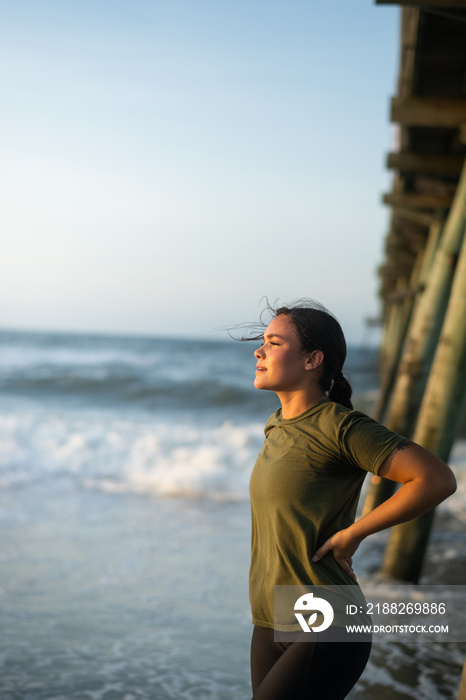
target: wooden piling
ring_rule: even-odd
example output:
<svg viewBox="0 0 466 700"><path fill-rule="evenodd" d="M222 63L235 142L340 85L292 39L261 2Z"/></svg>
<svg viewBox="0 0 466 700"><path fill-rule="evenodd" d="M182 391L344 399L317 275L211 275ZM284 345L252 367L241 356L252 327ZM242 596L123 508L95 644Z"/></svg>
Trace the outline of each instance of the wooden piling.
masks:
<svg viewBox="0 0 466 700"><path fill-rule="evenodd" d="M466 164L463 169L456 195L442 234L427 281L425 290L420 297L407 338L387 418L387 425L392 431L411 437L434 355L448 302L456 260L463 241L465 221L466 183Z"/></svg>
<svg viewBox="0 0 466 700"><path fill-rule="evenodd" d="M379 400L376 406L375 417L379 422L385 422L385 415L396 386L402 354L405 344L405 339L413 322L413 318L419 306L419 295L413 296L410 306L405 309L405 326L403 335L398 338L399 344L397 355L391 367L389 377L386 373L381 386ZM441 221L436 221L430 227L425 249L419 259L419 265L414 268L411 283L411 287L421 290L427 285L428 279L439 243L442 230ZM394 482L377 476L373 476L364 504L362 512L363 516L370 512L393 494L396 486ZM401 434L406 434L407 430L403 430ZM387 361L384 357L383 361Z"/></svg>
<svg viewBox="0 0 466 700"><path fill-rule="evenodd" d="M457 257L464 238L466 215L466 160L448 218L442 231L440 222L434 222L430 228L423 260L419 274L419 282L426 287L416 300L399 363L390 370L397 375L392 388L385 377L382 387L376 418L384 422L392 430L408 437L412 436L435 352L449 298ZM392 495L396 486L393 482L379 477L372 477L371 483L361 515L365 515ZM383 415L389 404L387 419ZM387 553L387 557L390 562L393 556Z"/></svg>
<svg viewBox="0 0 466 700"><path fill-rule="evenodd" d="M399 278L397 288L397 292L400 298L391 302L389 312L386 329L384 335L381 356L381 386L377 403L374 410L374 416L379 422L383 421L389 398L396 376L401 351L409 322L412 304L412 300L408 298L403 298L403 293L409 285L408 280ZM414 279L411 278L411 285Z"/></svg>
<svg viewBox="0 0 466 700"><path fill-rule="evenodd" d="M414 441L432 451L444 461L448 460L464 407L466 388L466 239L462 246L456 267L447 312L413 436ZM393 578L417 583L420 576L424 557L434 516L434 509L421 517L399 525L392 529L383 567L383 573ZM463 206L463 219L466 210Z"/></svg>

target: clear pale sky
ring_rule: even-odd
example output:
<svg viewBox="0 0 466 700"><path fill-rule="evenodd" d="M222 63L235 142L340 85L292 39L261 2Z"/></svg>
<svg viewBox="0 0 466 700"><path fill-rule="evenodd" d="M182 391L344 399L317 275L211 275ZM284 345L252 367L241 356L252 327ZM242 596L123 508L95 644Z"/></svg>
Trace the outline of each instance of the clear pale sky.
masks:
<svg viewBox="0 0 466 700"><path fill-rule="evenodd" d="M390 187L390 175L384 168L384 156L390 149L389 98L395 91L399 45L399 8L377 6L368 0L321 2L308 0L17 0L0 3L1 187L0 327L221 337L216 328L254 319L263 295L285 301L304 296L316 298L337 314L351 343L365 339L364 318L378 314L376 267L383 261L383 243L389 214L379 200Z"/></svg>

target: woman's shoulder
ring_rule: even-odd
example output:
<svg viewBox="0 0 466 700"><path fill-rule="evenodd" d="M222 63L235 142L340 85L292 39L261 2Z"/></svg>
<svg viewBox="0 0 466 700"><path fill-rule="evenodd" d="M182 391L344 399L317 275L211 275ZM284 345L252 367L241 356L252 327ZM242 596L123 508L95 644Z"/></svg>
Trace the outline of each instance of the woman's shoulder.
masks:
<svg viewBox="0 0 466 700"><path fill-rule="evenodd" d="M360 435L363 437L372 434L379 437L386 434L395 435L385 426L378 422L373 418L359 410L346 407L336 402L329 401L322 404L322 409L315 414L309 424L309 428L313 430L317 429L319 433L328 435L338 442L345 441L349 436Z"/></svg>

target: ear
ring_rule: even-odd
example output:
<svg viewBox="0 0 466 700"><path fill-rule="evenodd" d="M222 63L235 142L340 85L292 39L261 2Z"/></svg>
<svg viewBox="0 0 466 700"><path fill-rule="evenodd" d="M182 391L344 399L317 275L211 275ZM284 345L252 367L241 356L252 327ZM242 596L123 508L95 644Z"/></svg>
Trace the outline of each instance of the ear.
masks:
<svg viewBox="0 0 466 700"><path fill-rule="evenodd" d="M305 370L312 370L316 369L321 366L324 360L324 355L322 351L318 350L314 350L308 354L305 364Z"/></svg>

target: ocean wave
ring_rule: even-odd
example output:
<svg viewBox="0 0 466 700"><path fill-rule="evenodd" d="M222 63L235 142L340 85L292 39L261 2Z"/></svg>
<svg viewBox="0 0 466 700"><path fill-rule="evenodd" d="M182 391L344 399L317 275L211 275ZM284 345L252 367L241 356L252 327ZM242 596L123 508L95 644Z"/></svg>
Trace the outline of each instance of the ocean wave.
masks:
<svg viewBox="0 0 466 700"><path fill-rule="evenodd" d="M157 423L116 419L94 415L82 416L47 413L40 415L33 413L21 415L13 413L0 415L0 483L3 488L17 488L32 482L42 482L52 488L57 479L70 479L78 488L97 489L115 493L131 493L148 496L202 498L217 500L242 500L247 498L249 475L263 441L263 426L259 422L239 426L228 420L214 427L204 427L188 423Z"/></svg>
<svg viewBox="0 0 466 700"><path fill-rule="evenodd" d="M148 376L139 377L132 374L112 374L95 371L84 376L74 373L65 373L59 374L55 371L52 375L45 372L40 376L38 372L33 376L4 376L0 383L0 390L4 396L13 396L39 400L55 400L64 404L68 403L92 406L114 405L120 404L121 408L130 403L149 410L166 409L191 409L223 407L243 405L252 409L258 404L265 403L259 399L251 381L244 386L233 377L231 382L202 379L180 382L175 379L156 377L153 382Z"/></svg>
<svg viewBox="0 0 466 700"><path fill-rule="evenodd" d="M0 378L0 391L4 396L60 402L91 407L111 404L124 406L129 403L150 409L167 408L180 409L244 404L255 399L254 380L254 360L250 348L230 342L189 341L160 339L115 338L62 335L4 333L0 335L2 370Z"/></svg>
<svg viewBox="0 0 466 700"><path fill-rule="evenodd" d="M180 340L59 334L4 332L0 333L2 372L0 378L0 392L5 396L58 402L89 407L113 404L122 408L129 403L149 409L167 408L174 409L214 408L220 406L243 407L253 412L265 400L256 398L258 393L253 387L255 361L251 344L226 341ZM376 353L372 350L349 348L347 370L353 382L355 394L366 394L374 391L377 385Z"/></svg>
<svg viewBox="0 0 466 700"><path fill-rule="evenodd" d="M0 487L7 489L20 488L34 482L53 488L64 481L71 482L74 488L98 490L114 493L128 493L152 497L168 497L234 501L247 499L250 473L263 443L263 423L256 420L241 423L229 420L207 422L198 418L173 422L166 420L128 419L97 412L43 412L5 412L0 414ZM464 522L466 495L466 441L460 440L455 445L450 462L458 481L458 491L440 507Z"/></svg>

